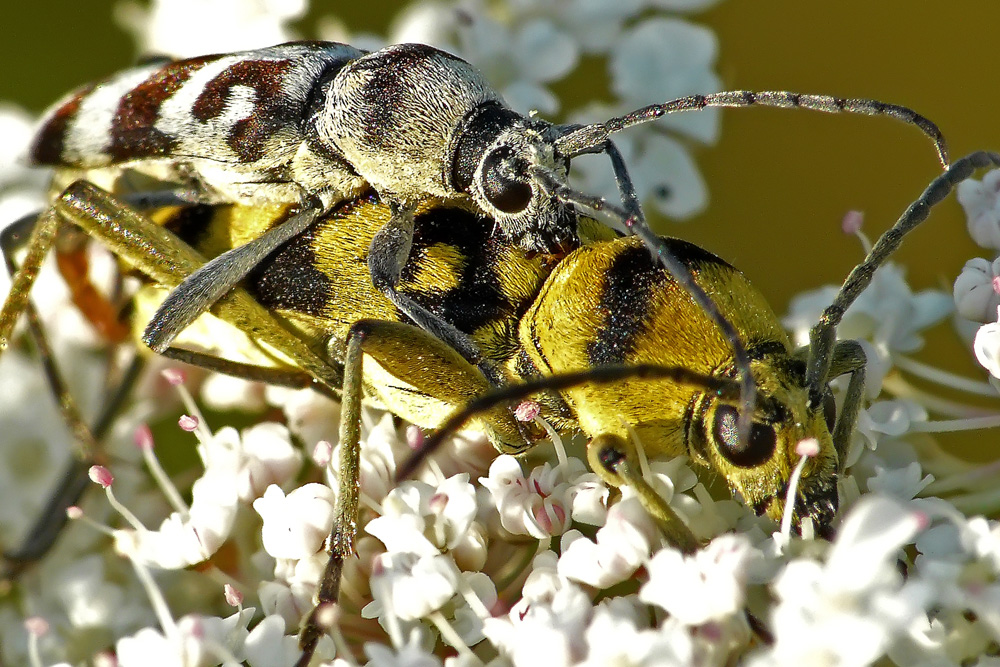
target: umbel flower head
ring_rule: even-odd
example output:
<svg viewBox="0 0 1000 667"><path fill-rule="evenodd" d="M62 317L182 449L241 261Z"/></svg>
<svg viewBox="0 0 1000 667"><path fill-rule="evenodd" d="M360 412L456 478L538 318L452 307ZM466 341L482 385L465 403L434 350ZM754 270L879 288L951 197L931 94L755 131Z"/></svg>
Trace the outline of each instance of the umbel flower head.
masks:
<svg viewBox="0 0 1000 667"><path fill-rule="evenodd" d="M364 410L357 554L345 564L339 606L322 610L330 628L310 665L733 665L987 664L1000 641L1000 527L995 520L1000 465L972 466L942 452L928 434L997 424L996 391L988 381L956 377L910 357L924 346L926 329L956 312L973 324L975 356L1000 379L997 258L972 259L949 296L937 290L912 290L902 267L888 263L846 315L839 334L861 340L869 359L867 397L839 479L842 512L833 542L784 530L713 487L685 458L644 462L643 477L703 542L701 549L685 554L668 543L633 491L608 489L572 447L541 445L526 458L498 456L480 433L463 433L433 457L417 479L396 484L395 471L410 453L406 427L374 406ZM109 465L92 471L97 488L68 513L73 521L53 552L14 583L15 594L0 598L0 664L292 666L298 658L297 632L311 610L327 561L326 546L339 493L339 405L314 391L273 388L200 372L160 375L164 362L153 359L107 441ZM713 0L654 0L408 4L388 40L427 41L461 55L480 68L515 109L578 123L603 118L650 102L718 88L715 35L685 18ZM379 48L381 38L348 34L330 18L312 35L297 34L290 25L307 11L306 2L151 2L147 8L124 2L118 13L144 51L182 56L263 46L306 35ZM72 438L37 398L46 388L41 373L18 347L0 357L1 525L22 532L59 471L57 453ZM720 116L708 110L642 126L616 139L643 202L673 217L689 216L704 208L708 191L692 156L692 143L715 141ZM47 268L37 289L40 315L85 415L98 411L106 366L100 342L75 310L62 283ZM24 111L0 107L0 221L12 220L45 204L44 174L17 167L8 152L28 146L31 125ZM1000 247L1000 171L959 186L973 238L993 253ZM564 109L555 91L581 63L604 66L607 86L591 95L603 105ZM826 287L796 299L784 323L800 343L836 290ZM580 161L573 181L587 192L618 196L613 176L596 161ZM92 279L113 293L114 262L95 258ZM952 396L957 391L985 395L991 406L971 408ZM948 386L949 399L935 395L934 384Z"/></svg>

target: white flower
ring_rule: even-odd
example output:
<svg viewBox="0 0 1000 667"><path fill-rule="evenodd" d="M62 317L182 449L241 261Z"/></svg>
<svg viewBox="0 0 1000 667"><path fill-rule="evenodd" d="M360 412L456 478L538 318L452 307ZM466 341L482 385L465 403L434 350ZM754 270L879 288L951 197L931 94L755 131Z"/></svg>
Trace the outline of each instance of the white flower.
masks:
<svg viewBox="0 0 1000 667"><path fill-rule="evenodd" d="M116 645L117 664L123 667L199 667L218 664L219 649L238 655L242 654L243 644L247 637L246 627L253 615L253 608L248 608L225 619L195 615L189 615L177 620L176 631L165 634L153 628L143 628L133 635L119 639Z"/></svg>
<svg viewBox="0 0 1000 667"><path fill-rule="evenodd" d="M878 469L875 477L867 479L867 486L869 491L898 499L902 501L908 501L914 498L934 480L933 476L923 474L920 464L912 461L909 465L901 468L884 468Z"/></svg>
<svg viewBox="0 0 1000 667"><path fill-rule="evenodd" d="M549 115L558 110L558 99L543 85L563 77L575 67L580 54L577 43L558 26L546 19L538 19L507 26L482 15L477 15L459 33L459 50L468 61L481 70L486 79L504 98L511 107L522 113L536 110Z"/></svg>
<svg viewBox="0 0 1000 667"><path fill-rule="evenodd" d="M856 436L863 438L869 448L874 450L882 439L886 436L893 438L901 436L909 432L914 422L926 422L928 415L926 409L911 399L893 399L874 403L859 412Z"/></svg>
<svg viewBox="0 0 1000 667"><path fill-rule="evenodd" d="M444 555L420 555L413 553L396 552L377 555L371 584L374 600L361 611L365 618L379 618L381 624L386 625L385 613L392 614L403 620L417 620L441 608L457 591L459 573L453 562Z"/></svg>
<svg viewBox="0 0 1000 667"><path fill-rule="evenodd" d="M872 341L881 353L896 352L913 352L922 346L921 331L945 318L954 308L953 299L939 290L927 290L914 294L906 283L901 266L889 262L875 272L871 283L848 309L838 329L838 337L842 339L866 339ZM790 315L783 319L784 325L795 332L796 345L808 344L808 330L818 319L824 308L831 303L838 290L829 286L793 298L789 306Z"/></svg>
<svg viewBox="0 0 1000 667"><path fill-rule="evenodd" d="M47 170L27 167L25 163L30 143L34 133L35 119L18 106L0 101L0 228L44 207L45 203L44 188L49 175ZM0 293L6 293L8 287L6 270L0 282Z"/></svg>
<svg viewBox="0 0 1000 667"><path fill-rule="evenodd" d="M566 465L553 466L547 462L537 467L525 479L519 462L509 454L497 457L490 468L489 476L479 480L490 492L497 507L504 529L514 534L525 534L539 539L563 533L570 524L574 489L573 481L584 474L585 467L579 459L570 459Z"/></svg>
<svg viewBox="0 0 1000 667"><path fill-rule="evenodd" d="M973 620L979 627L979 633L988 632L994 640L1000 636L1000 537L1000 525L981 517L967 519L944 502L937 499L920 501L945 521L933 526L926 538L916 542L921 555L916 562L918 574L924 582L934 589L937 617L960 616L970 609L975 615Z"/></svg>
<svg viewBox="0 0 1000 667"><path fill-rule="evenodd" d="M825 286L795 295L790 301L787 314L782 318L782 325L790 332L793 343L796 347L809 345L809 331L818 320L824 309L832 303L839 291L839 287L829 286Z"/></svg>
<svg viewBox="0 0 1000 667"><path fill-rule="evenodd" d="M4 435L4 444L0 451L0 486L3 490L4 502L0 502L0 525L5 535L24 535L56 483L68 454L65 450L65 443L72 441L72 437L53 404L38 399L46 395L47 387L38 362L14 347L5 351L0 361L0 430Z"/></svg>
<svg viewBox="0 0 1000 667"><path fill-rule="evenodd" d="M310 589L308 596L301 599L294 593L289 585L275 581L262 581L257 592L261 605L262 610L266 616L280 616L285 622L286 627L295 627L303 617L307 613L312 609L312 599L315 588Z"/></svg>
<svg viewBox="0 0 1000 667"><path fill-rule="evenodd" d="M246 413L259 413L265 408L265 389L261 383L246 380L219 373L209 373L200 387L200 396L207 406L214 410L221 411L238 411Z"/></svg>
<svg viewBox="0 0 1000 667"><path fill-rule="evenodd" d="M322 549L324 541L330 534L334 519L335 494L328 486L312 483L295 489L287 495L276 485L269 486L262 497L254 501L253 507L263 519L262 538L264 548L273 558L298 560L312 556Z"/></svg>
<svg viewBox="0 0 1000 667"><path fill-rule="evenodd" d="M118 6L117 17L120 23L133 32L142 53L166 54L176 57L189 57L209 53L230 52L269 46L291 40L295 36L283 24L299 18L305 13L307 3L303 0L256 0L252 2L241 0L157 0L149 9L131 2ZM227 27L222 32L218 28L221 24Z"/></svg>
<svg viewBox="0 0 1000 667"><path fill-rule="evenodd" d="M761 558L743 535L726 534L716 538L704 548L687 557L673 548L665 548L656 553L647 565L650 579L640 590L640 599L644 602L660 606L682 623L693 626L721 620L738 612L744 604L746 576L755 559Z"/></svg>
<svg viewBox="0 0 1000 667"><path fill-rule="evenodd" d="M718 3L719 0L647 0L651 6L673 11L682 12L697 12L708 8Z"/></svg>
<svg viewBox="0 0 1000 667"><path fill-rule="evenodd" d="M995 572L1000 573L1000 523L988 520L982 516L969 518L964 524L965 529L961 533L963 543L970 552L990 565Z"/></svg>
<svg viewBox="0 0 1000 667"><path fill-rule="evenodd" d="M996 321L997 308L1000 307L1000 296L997 292L997 285L1000 285L1000 258L991 262L982 258L974 258L967 261L954 283L953 296L958 314L963 318L977 322L984 323Z"/></svg>
<svg viewBox="0 0 1000 667"><path fill-rule="evenodd" d="M622 39L621 34L625 22L643 10L643 0L621 0L614 2L603 0L570 0L558 3L540 3L521 0L518 4L523 6L523 11L539 14L545 13L572 35L579 48L586 53L601 54L609 50Z"/></svg>
<svg viewBox="0 0 1000 667"><path fill-rule="evenodd" d="M281 616L268 615L259 622L248 635L245 641L245 652L246 660L251 667L290 667L295 664L301 653L299 649L297 635L286 635L286 622ZM328 659L332 658L332 640L328 637L324 637L317 648L317 655Z"/></svg>
<svg viewBox="0 0 1000 667"><path fill-rule="evenodd" d="M281 387L268 386L265 391L265 397L268 403L281 408L290 431L309 447L322 440L335 444L339 441L340 404L314 390L308 389L295 390Z"/></svg>
<svg viewBox="0 0 1000 667"><path fill-rule="evenodd" d="M607 523L597 531L595 542L591 541L575 530L568 531L562 539L558 570L560 576L599 588L606 588L626 580L648 559L652 548L658 541L657 529L636 497L631 496L621 500L608 511Z"/></svg>
<svg viewBox="0 0 1000 667"><path fill-rule="evenodd" d="M468 482L468 473L449 477L436 488L423 482L406 482L389 493L382 503L382 515L370 521L364 530L382 541L389 552L408 552L431 555L444 551L456 551L455 557L468 569L479 570L486 561L485 536L483 528L474 522L478 509L475 490Z"/></svg>
<svg viewBox="0 0 1000 667"><path fill-rule="evenodd" d="M471 647L484 639L483 624L484 620L477 611L470 606L463 595L459 594L452 599L455 605L453 627L465 643ZM497 604L498 598L495 584L487 574L480 572L462 572L460 586L476 597L488 611Z"/></svg>
<svg viewBox="0 0 1000 667"><path fill-rule="evenodd" d="M974 340L973 348L977 361L995 378L1000 379L1000 322L994 322L984 325L977 330Z"/></svg>
<svg viewBox="0 0 1000 667"><path fill-rule="evenodd" d="M205 475L196 480L192 488L192 502L190 510L184 514L175 511L162 522L158 530L144 530L124 529L115 531L116 549L142 563L165 569L180 569L206 560L219 549L229 537L235 519L238 503L234 479L222 473L206 471Z"/></svg>
<svg viewBox="0 0 1000 667"><path fill-rule="evenodd" d="M841 526L824 565L804 557L791 561L773 582L772 589L779 601L773 612L772 624L776 638L775 644L757 658L751 665L790 664L868 664L884 652L895 634L899 633L921 614L926 602L926 587L904 586L894 563L899 547L909 543L926 524L927 518L890 499L873 495L864 498L855 505Z"/></svg>
<svg viewBox="0 0 1000 667"><path fill-rule="evenodd" d="M367 642L364 647L365 652L369 658L368 667L441 667L441 660L435 656L422 646L419 629L414 628L407 637L404 644L394 649L379 644L375 642Z"/></svg>
<svg viewBox="0 0 1000 667"><path fill-rule="evenodd" d="M503 654L509 656L516 665L571 665L586 656L585 632L593 608L589 597L577 586L554 575L554 562L542 558L543 554L536 558L536 564L545 563L540 570L536 569L525 583L524 595L505 618L485 619L483 632Z"/></svg>
<svg viewBox="0 0 1000 667"><path fill-rule="evenodd" d="M596 526L603 526L607 519L610 491L597 474L593 473L584 473L575 479L573 487L571 516L574 521Z"/></svg>
<svg viewBox="0 0 1000 667"><path fill-rule="evenodd" d="M283 485L292 480L301 466L302 455L300 450L292 445L288 429L284 425L273 422L262 422L238 433L231 427L223 427L209 440L199 445L199 451L207 470L219 470L235 478L240 500L248 502L260 496L269 485Z"/></svg>
<svg viewBox="0 0 1000 667"><path fill-rule="evenodd" d="M1000 170L993 170L985 175L981 181L970 179L959 184L956 189L956 195L966 214L969 234L978 245L985 248L1000 249Z"/></svg>
<svg viewBox="0 0 1000 667"><path fill-rule="evenodd" d="M719 90L721 83L714 70L719 45L713 31L680 19L658 17L643 21L625 32L612 50L609 66L613 81L612 88L627 108L635 108L652 103L663 102L688 95L710 93ZM701 111L668 115L646 126L660 131L669 130L705 143L715 142L718 134L719 109L706 109Z"/></svg>
<svg viewBox="0 0 1000 667"><path fill-rule="evenodd" d="M606 598L595 609L586 633L588 649L586 659L579 664L589 667L601 667L605 665L643 665L682 666L700 664L714 664L713 661L705 661L695 654L694 634L687 628L668 619L658 628L646 628L642 620L646 610L639 610L633 598Z"/></svg>

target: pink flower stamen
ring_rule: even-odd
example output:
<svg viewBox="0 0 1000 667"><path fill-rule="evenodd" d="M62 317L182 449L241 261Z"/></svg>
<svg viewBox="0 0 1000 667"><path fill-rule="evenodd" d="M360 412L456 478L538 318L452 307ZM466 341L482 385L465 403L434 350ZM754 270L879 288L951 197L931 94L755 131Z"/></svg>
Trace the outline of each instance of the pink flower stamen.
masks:
<svg viewBox="0 0 1000 667"><path fill-rule="evenodd" d="M409 448L415 451L421 448L424 442L424 435L423 431L420 427L410 424L406 430L406 442Z"/></svg>
<svg viewBox="0 0 1000 667"><path fill-rule="evenodd" d="M193 432L199 427L199 421L197 417L189 415L183 415L178 419L178 424L181 429L188 432Z"/></svg>
<svg viewBox="0 0 1000 667"><path fill-rule="evenodd" d="M515 408L514 413L515 418L521 422L531 422L540 415L540 404L535 401L523 401Z"/></svg>
<svg viewBox="0 0 1000 667"><path fill-rule="evenodd" d="M89 476L92 481L107 489L111 486L115 478L105 466L95 465L89 469Z"/></svg>
<svg viewBox="0 0 1000 667"><path fill-rule="evenodd" d="M39 616L32 616L25 619L24 624L25 629L34 637L41 637L47 634L50 628L48 622L43 618Z"/></svg>
<svg viewBox="0 0 1000 667"><path fill-rule="evenodd" d="M224 586L225 599L230 606L241 609L244 599L242 593L236 589L230 584L226 583Z"/></svg>
<svg viewBox="0 0 1000 667"><path fill-rule="evenodd" d="M316 444L312 452L312 460L317 467L324 468L329 465L330 461L332 460L333 446L329 441L323 440L319 440Z"/></svg>
<svg viewBox="0 0 1000 667"><path fill-rule="evenodd" d="M864 220L864 215L862 211L852 210L846 213L842 220L842 232L849 235L855 235L860 231Z"/></svg>
<svg viewBox="0 0 1000 667"><path fill-rule="evenodd" d="M161 371L161 375L171 386L181 386L186 382L187 378L186 374L183 370L176 368L166 368Z"/></svg>

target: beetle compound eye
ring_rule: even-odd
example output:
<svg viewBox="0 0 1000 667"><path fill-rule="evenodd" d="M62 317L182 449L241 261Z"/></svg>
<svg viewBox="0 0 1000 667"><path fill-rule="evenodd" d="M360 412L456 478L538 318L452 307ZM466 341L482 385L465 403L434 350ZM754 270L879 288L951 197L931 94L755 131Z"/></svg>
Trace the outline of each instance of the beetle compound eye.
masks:
<svg viewBox="0 0 1000 667"><path fill-rule="evenodd" d="M837 414L836 403L832 393L827 389L823 402L824 418L829 431L832 433L835 427Z"/></svg>
<svg viewBox="0 0 1000 667"><path fill-rule="evenodd" d="M771 457L776 447L776 434L774 429L768 425L757 422L752 423L748 439L744 441L739 437L738 424L739 412L734 406L722 405L715 412L713 432L718 449L727 460L739 467L752 467L762 463Z"/></svg>
<svg viewBox="0 0 1000 667"><path fill-rule="evenodd" d="M510 214L518 213L527 208L532 196L532 189L528 182L511 178L510 169L506 168L512 155L512 150L508 147L501 147L486 155L483 162L482 186L484 194L487 200L500 211Z"/></svg>

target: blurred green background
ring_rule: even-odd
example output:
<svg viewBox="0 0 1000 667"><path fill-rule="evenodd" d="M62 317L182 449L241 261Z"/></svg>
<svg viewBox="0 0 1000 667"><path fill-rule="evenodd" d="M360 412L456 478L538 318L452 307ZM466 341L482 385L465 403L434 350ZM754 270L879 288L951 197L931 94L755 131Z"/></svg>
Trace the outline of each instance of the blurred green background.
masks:
<svg viewBox="0 0 1000 667"><path fill-rule="evenodd" d="M858 242L839 233L840 220L848 209L865 211L867 231L872 237L887 227L938 171L931 145L916 129L888 120L777 110L754 109L724 112L720 143L694 151L710 190L710 206L705 213L682 225L662 225L661 229L704 245L745 271L781 314L793 294L826 283L839 282L860 255ZM818 2L787 0L731 0L690 18L714 29L720 41L719 71L727 88L782 89L878 99L909 106L940 124L955 157L980 148L1000 149L997 115L1000 93L992 68L996 60L994 31L1000 23L1000 2L915 3L902 0ZM132 38L110 21L113 1L91 0L87 2L7 3L0 52L0 99L13 100L37 112L77 84L108 74L135 60ZM907 264L913 289L936 286L948 289L966 259L983 254L968 240L959 206L952 199L906 242L897 259ZM337 13L352 30L381 32L395 4L314 2L312 14ZM982 378L982 374L945 326L932 339L938 350L944 349L948 367ZM972 443L965 452L977 458L995 458L994 448ZM558 95L586 97L586 91L557 87ZM998 442L992 434L975 442Z"/></svg>

